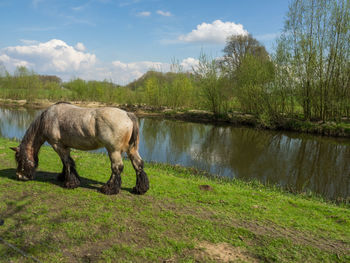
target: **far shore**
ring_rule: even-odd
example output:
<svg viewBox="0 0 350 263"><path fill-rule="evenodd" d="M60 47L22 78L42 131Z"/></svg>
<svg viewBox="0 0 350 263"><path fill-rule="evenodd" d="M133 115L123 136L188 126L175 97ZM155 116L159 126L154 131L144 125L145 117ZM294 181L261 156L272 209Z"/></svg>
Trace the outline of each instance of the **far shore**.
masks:
<svg viewBox="0 0 350 263"><path fill-rule="evenodd" d="M288 118L266 122L253 115L234 111L225 116L215 116L212 112L201 110L178 110L165 107L155 107L143 104L141 105L121 104L107 103L91 101L68 101L71 103L78 106L87 107L103 107L108 106L117 107L134 113L139 117L154 117L179 120L191 122L217 124L238 125L261 129L277 130L298 132L314 134L332 137L350 137L350 120L343 120L342 122L338 122L307 121L294 118ZM35 109L43 109L57 102L58 101L40 100L30 101L24 100L0 99L0 105L7 107L21 107Z"/></svg>

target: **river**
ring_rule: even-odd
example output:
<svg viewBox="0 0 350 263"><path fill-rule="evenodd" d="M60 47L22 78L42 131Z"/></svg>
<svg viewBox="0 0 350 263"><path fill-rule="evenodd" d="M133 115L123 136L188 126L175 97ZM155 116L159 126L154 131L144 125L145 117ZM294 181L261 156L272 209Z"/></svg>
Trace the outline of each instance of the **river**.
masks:
<svg viewBox="0 0 350 263"><path fill-rule="evenodd" d="M140 153L144 160L148 161L175 164L192 167L225 177L247 180L257 180L263 183L274 184L298 192L306 192L311 191L319 194L328 199L336 199L341 198L350 199L350 139L339 139L295 133L259 130L244 127L222 126L149 118L140 118ZM0 108L0 137L21 139L31 122L40 111L36 110L6 108Z"/></svg>

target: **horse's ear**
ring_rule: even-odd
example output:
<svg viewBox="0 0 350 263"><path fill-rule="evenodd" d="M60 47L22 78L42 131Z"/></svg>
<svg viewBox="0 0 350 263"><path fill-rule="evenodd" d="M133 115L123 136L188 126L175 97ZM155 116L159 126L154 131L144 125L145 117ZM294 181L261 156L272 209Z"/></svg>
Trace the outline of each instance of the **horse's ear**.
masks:
<svg viewBox="0 0 350 263"><path fill-rule="evenodd" d="M16 152L19 152L19 147L10 147L10 149Z"/></svg>

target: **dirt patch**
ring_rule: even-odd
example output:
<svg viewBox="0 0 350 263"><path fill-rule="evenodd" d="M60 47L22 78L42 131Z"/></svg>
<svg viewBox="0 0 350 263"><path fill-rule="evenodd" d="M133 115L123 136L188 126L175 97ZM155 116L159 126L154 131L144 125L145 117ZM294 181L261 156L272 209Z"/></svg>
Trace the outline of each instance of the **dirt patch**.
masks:
<svg viewBox="0 0 350 263"><path fill-rule="evenodd" d="M203 242L198 245L198 250L195 256L199 261L205 261L207 258L216 262L258 262L258 260L249 254L244 248L231 246L230 244L224 243L215 244L207 242Z"/></svg>
<svg viewBox="0 0 350 263"><path fill-rule="evenodd" d="M209 185L199 185L199 189L203 191L211 191L214 189Z"/></svg>

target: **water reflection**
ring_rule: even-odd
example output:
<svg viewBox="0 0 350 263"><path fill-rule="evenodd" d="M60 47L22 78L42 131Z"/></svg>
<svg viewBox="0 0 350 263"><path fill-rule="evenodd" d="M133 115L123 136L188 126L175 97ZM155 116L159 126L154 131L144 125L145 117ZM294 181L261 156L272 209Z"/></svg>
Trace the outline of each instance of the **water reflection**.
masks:
<svg viewBox="0 0 350 263"><path fill-rule="evenodd" d="M142 119L141 124L142 133L140 149L142 155L149 161L165 162L195 167L228 177L234 177L246 180L257 179L265 183L277 184L298 191L311 190L329 198L350 197L350 166L349 162L350 152L350 147L347 140L326 138L316 136L256 130L247 128L221 127L209 125L179 122L164 120Z"/></svg>
<svg viewBox="0 0 350 263"><path fill-rule="evenodd" d="M149 119L140 119L140 153L146 161L154 161L194 167L224 176L246 180L257 179L265 183L277 184L300 191L311 190L331 199L339 197L346 198L350 196L350 148L348 139L336 139L307 135L256 130L247 128L225 127L165 120ZM0 136L21 138L27 128L38 112L33 110L19 110L0 108Z"/></svg>
<svg viewBox="0 0 350 263"><path fill-rule="evenodd" d="M33 120L41 111L36 110L22 109L24 108L19 109L3 108L0 107L0 136L2 137L20 139L22 138L26 130L30 124Z"/></svg>

